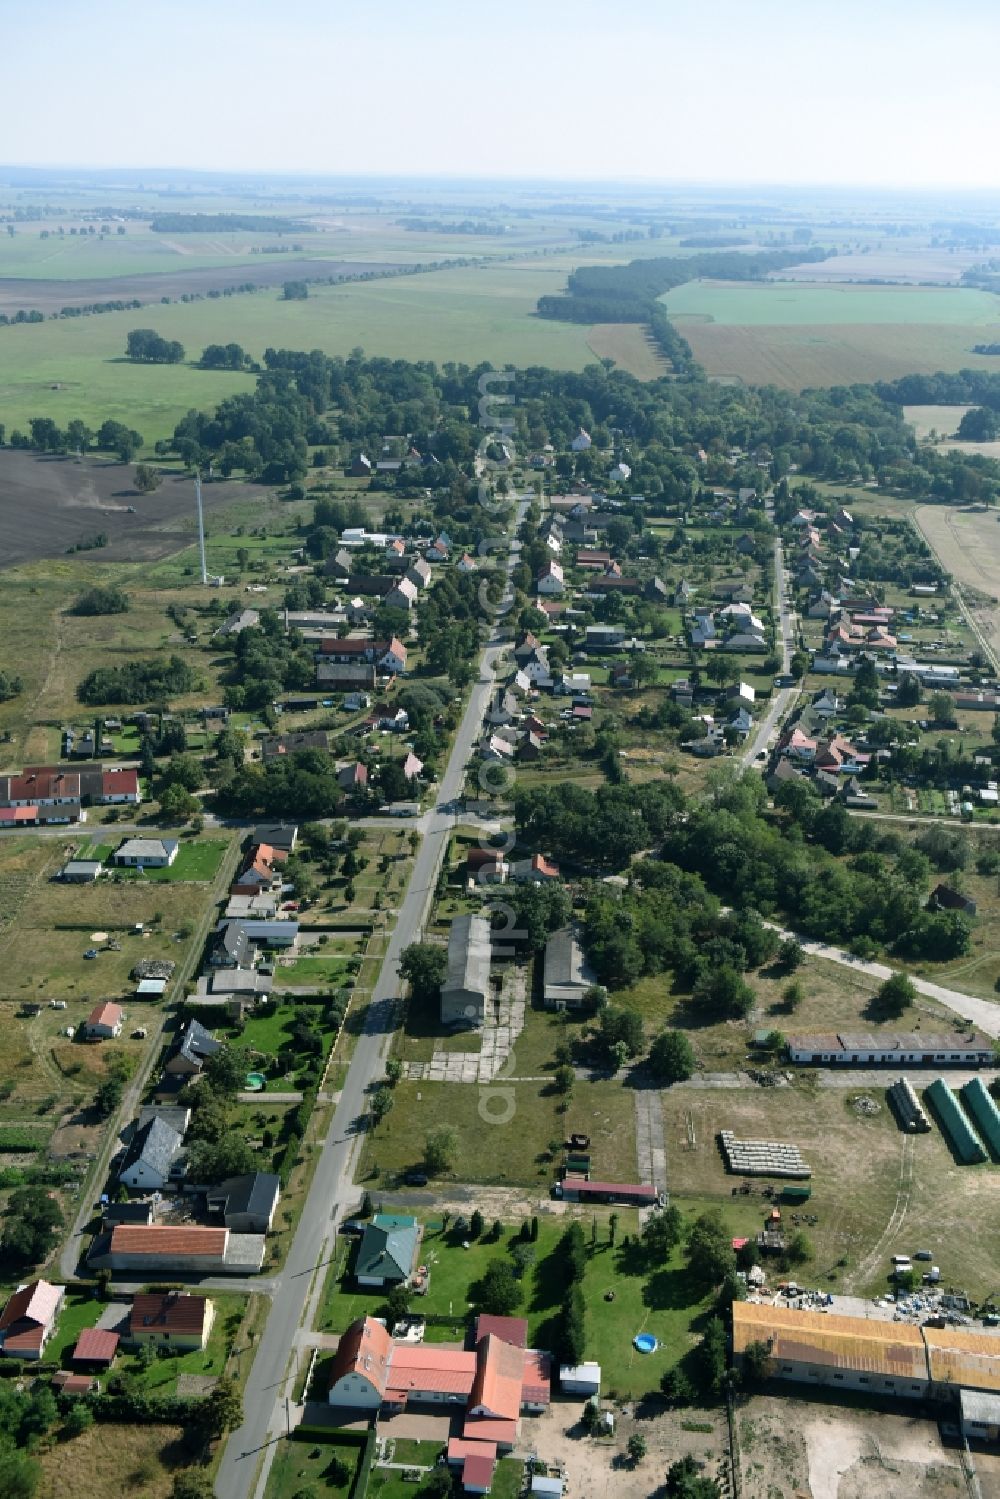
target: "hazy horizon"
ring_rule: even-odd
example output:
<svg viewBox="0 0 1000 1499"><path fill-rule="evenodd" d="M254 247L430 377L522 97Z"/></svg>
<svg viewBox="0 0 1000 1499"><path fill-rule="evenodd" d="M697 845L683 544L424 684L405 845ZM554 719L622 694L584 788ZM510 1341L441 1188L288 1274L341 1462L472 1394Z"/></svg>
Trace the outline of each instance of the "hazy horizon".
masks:
<svg viewBox="0 0 1000 1499"><path fill-rule="evenodd" d="M819 13L791 0L707 0L624 0L612 16L593 0L509 1L502 11L433 0L418 11L395 0L371 6L356 0L289 0L279 10L265 0L151 1L144 8L106 0L99 17L64 0L42 0L4 18L6 51L12 61L0 106L0 157L29 169L172 171L376 178L769 190L795 188L957 193L996 191L994 58L1000 38L1000 9L983 0L965 0L946 10L938 0L845 0L835 11Z"/></svg>

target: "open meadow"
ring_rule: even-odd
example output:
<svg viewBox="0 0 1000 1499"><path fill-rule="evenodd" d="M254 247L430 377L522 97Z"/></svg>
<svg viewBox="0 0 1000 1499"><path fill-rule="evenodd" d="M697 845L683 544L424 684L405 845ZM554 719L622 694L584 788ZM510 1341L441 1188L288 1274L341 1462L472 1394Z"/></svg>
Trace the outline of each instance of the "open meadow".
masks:
<svg viewBox="0 0 1000 1499"><path fill-rule="evenodd" d="M793 284L780 282L726 284L692 281L666 294L663 300L671 317L709 375L794 389L896 378L907 373L930 373L942 369L993 368L989 357L972 353L975 344L995 339L1000 321L1000 300L986 292L948 287L925 287Z"/></svg>
<svg viewBox="0 0 1000 1499"><path fill-rule="evenodd" d="M927 505L919 505L914 511L915 523L941 563L963 588L974 591L969 603L974 619L992 650L1000 653L1000 556L1000 522L996 513L982 508Z"/></svg>

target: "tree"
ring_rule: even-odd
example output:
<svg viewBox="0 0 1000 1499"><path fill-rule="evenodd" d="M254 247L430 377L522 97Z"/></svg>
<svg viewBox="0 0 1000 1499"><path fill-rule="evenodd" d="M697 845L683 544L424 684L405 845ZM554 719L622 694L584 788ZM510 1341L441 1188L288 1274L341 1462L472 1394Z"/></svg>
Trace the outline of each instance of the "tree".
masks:
<svg viewBox="0 0 1000 1499"><path fill-rule="evenodd" d="M100 1118L107 1118L119 1107L123 1094L123 1084L117 1077L108 1077L100 1085L96 1091L94 1099L94 1108Z"/></svg>
<svg viewBox="0 0 1000 1499"><path fill-rule="evenodd" d="M905 973L896 972L882 984L876 994L877 1005L887 1016L898 1017L913 1003L917 996L917 992L912 982Z"/></svg>
<svg viewBox="0 0 1000 1499"><path fill-rule="evenodd" d="M216 1141L197 1141L190 1151L190 1169L192 1178L200 1184L213 1185L228 1178L248 1174L256 1169L257 1157L244 1136L233 1129Z"/></svg>
<svg viewBox="0 0 1000 1499"><path fill-rule="evenodd" d="M617 1058L615 1049L620 1044L624 1049L624 1060L640 1056L644 1046L642 1018L638 1012L622 1008L607 1007L601 1011L599 1021L599 1039L603 1049L608 1057L617 1061L618 1067L624 1064Z"/></svg>
<svg viewBox="0 0 1000 1499"><path fill-rule="evenodd" d="M675 1204L671 1204L662 1211L654 1213L647 1221L642 1231L642 1244L649 1262L655 1265L660 1265L664 1263L683 1236L684 1225L682 1214Z"/></svg>
<svg viewBox="0 0 1000 1499"><path fill-rule="evenodd" d="M795 971L804 960L805 952L800 942L793 936L782 941L778 950L778 963L784 971L790 973Z"/></svg>
<svg viewBox="0 0 1000 1499"><path fill-rule="evenodd" d="M211 1478L206 1474L193 1469L187 1469L175 1475L169 1499L213 1499L214 1487Z"/></svg>
<svg viewBox="0 0 1000 1499"><path fill-rule="evenodd" d="M730 964L723 964L699 980L694 989L694 997L696 1001L704 1002L710 1009L725 1016L744 1018L751 1012L755 1003L755 996L738 971Z"/></svg>
<svg viewBox="0 0 1000 1499"><path fill-rule="evenodd" d="M474 1303L480 1311L489 1314L504 1316L512 1315L520 1305L523 1297L523 1288L516 1276L512 1265L505 1259L490 1260L482 1278L472 1289Z"/></svg>
<svg viewBox="0 0 1000 1499"><path fill-rule="evenodd" d="M372 1096L370 1103L370 1111L374 1126L377 1126L393 1107L394 1099L390 1088L384 1086L377 1089Z"/></svg>
<svg viewBox="0 0 1000 1499"><path fill-rule="evenodd" d="M282 300L306 300L308 296L308 284L302 280L293 280L284 282Z"/></svg>
<svg viewBox="0 0 1000 1499"><path fill-rule="evenodd" d="M185 823L201 809L201 801L178 782L172 780L160 791L158 799L162 818L171 823Z"/></svg>
<svg viewBox="0 0 1000 1499"><path fill-rule="evenodd" d="M721 1318L714 1316L707 1322L701 1343L697 1351L697 1368L703 1388L706 1392L714 1396L721 1394L726 1379L726 1352L727 1344L725 1328Z"/></svg>
<svg viewBox="0 0 1000 1499"><path fill-rule="evenodd" d="M800 1007L804 999L804 989L800 981L794 980L786 986L782 993L783 1007L790 1012L794 1012Z"/></svg>
<svg viewBox="0 0 1000 1499"><path fill-rule="evenodd" d="M789 668L790 674L797 681L803 677L809 669L810 663L810 658L808 653L804 651L796 651L791 655Z"/></svg>
<svg viewBox="0 0 1000 1499"><path fill-rule="evenodd" d="M0 702L7 701L19 695L23 689L23 680L20 676L0 670Z"/></svg>
<svg viewBox="0 0 1000 1499"><path fill-rule="evenodd" d="M420 1003L425 1004L437 1001L447 968L447 950L438 944L416 943L408 946L402 953L399 964L399 975L409 982L413 997Z"/></svg>
<svg viewBox="0 0 1000 1499"><path fill-rule="evenodd" d="M789 1240L786 1250L786 1255L789 1263L795 1266L803 1264L813 1256L813 1247L808 1237L803 1231L799 1230Z"/></svg>
<svg viewBox="0 0 1000 1499"><path fill-rule="evenodd" d="M953 727L956 721L954 700L948 693L943 691L932 693L928 701L928 711L930 716L935 723L945 727Z"/></svg>
<svg viewBox="0 0 1000 1499"><path fill-rule="evenodd" d="M45 1187L26 1186L15 1190L8 1200L2 1234L0 1234L0 1256L18 1265L36 1264L46 1259L54 1246L59 1231L63 1225L62 1212Z"/></svg>
<svg viewBox="0 0 1000 1499"><path fill-rule="evenodd" d="M473 1211L470 1220L470 1238L477 1241L483 1234L485 1223L482 1212L478 1208Z"/></svg>
<svg viewBox="0 0 1000 1499"><path fill-rule="evenodd" d="M667 1471L665 1487L666 1499L721 1499L721 1490L714 1480L701 1474L698 1461L689 1454L674 1462Z"/></svg>
<svg viewBox="0 0 1000 1499"><path fill-rule="evenodd" d="M391 1287L388 1292L384 1306L384 1310L390 1326L394 1323L405 1319L409 1313L412 1290L405 1284L399 1284Z"/></svg>
<svg viewBox="0 0 1000 1499"><path fill-rule="evenodd" d="M711 1210L700 1215L689 1228L685 1252L688 1266L694 1277L705 1287L718 1286L736 1263L731 1244L731 1237L718 1210Z"/></svg>
<svg viewBox="0 0 1000 1499"><path fill-rule="evenodd" d="M895 701L897 707L915 707L921 702L922 694L922 689L919 677L915 674L910 672L903 672L899 679Z"/></svg>
<svg viewBox="0 0 1000 1499"><path fill-rule="evenodd" d="M185 352L180 342L164 339L152 329L134 329L127 334L126 357L137 362L149 362L173 364L182 362L185 356Z"/></svg>
<svg viewBox="0 0 1000 1499"><path fill-rule="evenodd" d="M223 1098L233 1100L244 1087L247 1072L250 1065L250 1054L247 1049L227 1043L205 1060L202 1073L203 1081L201 1087L207 1084Z"/></svg>
<svg viewBox="0 0 1000 1499"><path fill-rule="evenodd" d="M556 1347L559 1363L574 1367L583 1361L586 1352L585 1305L582 1287L578 1280L567 1289L559 1314Z"/></svg>
<svg viewBox="0 0 1000 1499"><path fill-rule="evenodd" d="M242 1396L235 1382L230 1376L223 1375L203 1401L199 1412L203 1417L205 1428L215 1437L221 1436L226 1432L237 1428L243 1423L243 1403Z"/></svg>
<svg viewBox="0 0 1000 1499"><path fill-rule="evenodd" d="M135 470L134 479L134 485L139 494L147 494L155 491L159 486L161 481L159 473L153 466L145 464L138 464Z"/></svg>
<svg viewBox="0 0 1000 1499"><path fill-rule="evenodd" d="M687 1035L677 1030L665 1029L658 1034L651 1046L649 1056L650 1066L659 1081L668 1086L674 1083L684 1081L692 1076L696 1065L694 1053Z"/></svg>
<svg viewBox="0 0 1000 1499"><path fill-rule="evenodd" d="M648 1449L645 1437L639 1433L634 1433L628 1438L627 1449L627 1454L633 1465L637 1465L646 1457Z"/></svg>
<svg viewBox="0 0 1000 1499"><path fill-rule="evenodd" d="M78 596L71 607L70 612L78 616L112 615L127 612L131 602L128 594L115 585L101 586L97 585L87 590Z"/></svg>
<svg viewBox="0 0 1000 1499"><path fill-rule="evenodd" d="M79 1436L93 1425L94 1419L93 1413L89 1406L80 1401L76 1401L70 1408L63 1421L63 1430L67 1436L71 1438Z"/></svg>
<svg viewBox="0 0 1000 1499"><path fill-rule="evenodd" d="M770 1344L762 1341L755 1341L748 1344L743 1351L741 1364L744 1383L751 1386L761 1384L769 1378L773 1370Z"/></svg>
<svg viewBox="0 0 1000 1499"><path fill-rule="evenodd" d="M567 1095L572 1092L575 1080L575 1069L569 1065L560 1065L554 1073L554 1083L557 1090L560 1094Z"/></svg>
<svg viewBox="0 0 1000 1499"><path fill-rule="evenodd" d="M458 1138L456 1130L451 1125L441 1125L426 1136L424 1151L424 1162L430 1175L440 1175L452 1168L457 1154Z"/></svg>

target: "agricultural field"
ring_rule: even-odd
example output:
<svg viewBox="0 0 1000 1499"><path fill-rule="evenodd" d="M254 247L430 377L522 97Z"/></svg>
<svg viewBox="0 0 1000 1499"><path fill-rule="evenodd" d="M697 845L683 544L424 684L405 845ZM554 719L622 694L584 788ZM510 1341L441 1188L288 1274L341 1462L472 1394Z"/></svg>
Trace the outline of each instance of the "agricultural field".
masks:
<svg viewBox="0 0 1000 1499"><path fill-rule="evenodd" d="M962 587L972 592L971 611L975 622L994 653L1000 651L1000 609L996 602L1000 597L1000 535L997 515L987 510L946 506L920 505L914 510L914 521L942 564Z"/></svg>
<svg viewBox="0 0 1000 1499"><path fill-rule="evenodd" d="M534 317L538 296L564 288L565 273L542 260L443 270L391 279L310 288L309 300L285 302L273 288L257 293L78 319L0 328L0 418L10 431L37 416L49 416L63 426L77 416L96 428L106 418L121 420L142 433L148 447L168 435L191 406L204 409L254 385L253 375L198 370L191 365L134 365L123 358L127 333L133 327L151 325L165 338L179 340L194 361L208 343L237 341L258 360L266 347L313 348L343 356L359 345L368 353L409 359L549 365L556 368L581 369L595 357L587 342L587 327Z"/></svg>
<svg viewBox="0 0 1000 1499"><path fill-rule="evenodd" d="M735 377L749 383L770 383L789 389L896 378L906 373L930 373L941 369L992 368L989 357L973 354L974 344L994 338L1000 321L1000 301L987 292L945 287L893 287L792 285L786 282L728 284L690 282L665 295L664 302L697 359L713 377Z"/></svg>
<svg viewBox="0 0 1000 1499"><path fill-rule="evenodd" d="M594 355L601 359L611 358L617 367L643 380L655 379L669 372L669 365L652 340L644 325L634 323L592 324L587 337L587 342Z"/></svg>
<svg viewBox="0 0 1000 1499"><path fill-rule="evenodd" d="M971 408L963 404L947 405L925 404L923 405L904 405L903 410L905 420L913 426L918 440L924 440L930 438L932 434L945 439L953 437L963 416ZM984 445L976 444L977 449Z"/></svg>

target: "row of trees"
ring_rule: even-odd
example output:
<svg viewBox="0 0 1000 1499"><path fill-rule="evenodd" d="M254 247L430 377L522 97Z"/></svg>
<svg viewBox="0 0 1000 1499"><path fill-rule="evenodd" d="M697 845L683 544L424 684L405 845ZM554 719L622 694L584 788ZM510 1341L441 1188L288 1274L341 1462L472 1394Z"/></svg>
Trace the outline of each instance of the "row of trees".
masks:
<svg viewBox="0 0 1000 1499"><path fill-rule="evenodd" d="M132 329L127 335L126 346L126 357L137 362L174 364L184 362L185 350L178 341L165 339L151 328Z"/></svg>

